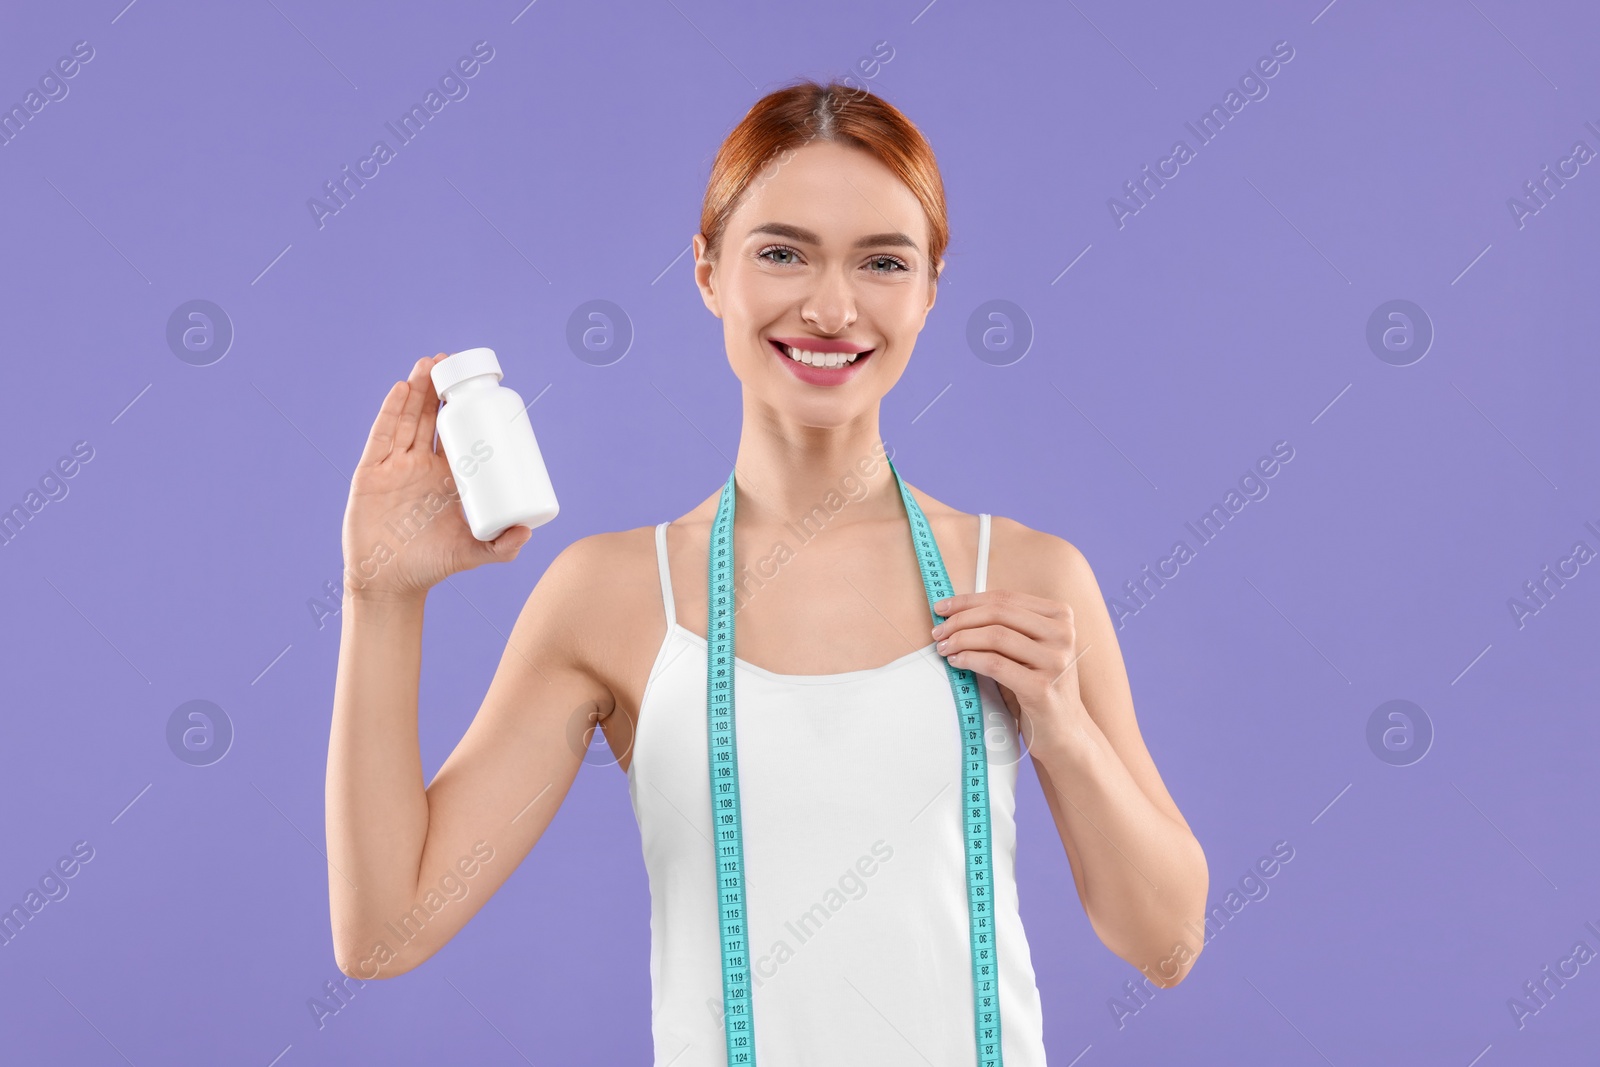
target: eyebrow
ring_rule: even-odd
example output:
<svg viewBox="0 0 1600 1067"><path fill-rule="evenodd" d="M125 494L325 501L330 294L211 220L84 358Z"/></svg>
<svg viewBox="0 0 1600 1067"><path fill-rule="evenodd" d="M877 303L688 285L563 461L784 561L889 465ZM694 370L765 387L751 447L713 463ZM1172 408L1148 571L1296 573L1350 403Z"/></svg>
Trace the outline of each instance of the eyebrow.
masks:
<svg viewBox="0 0 1600 1067"><path fill-rule="evenodd" d="M783 237L810 244L821 244L821 238L817 234L804 228L777 222L768 222L753 228L748 235L765 234ZM913 239L901 232L887 232L865 236L855 241L852 247L858 248L893 246L917 249L917 244Z"/></svg>

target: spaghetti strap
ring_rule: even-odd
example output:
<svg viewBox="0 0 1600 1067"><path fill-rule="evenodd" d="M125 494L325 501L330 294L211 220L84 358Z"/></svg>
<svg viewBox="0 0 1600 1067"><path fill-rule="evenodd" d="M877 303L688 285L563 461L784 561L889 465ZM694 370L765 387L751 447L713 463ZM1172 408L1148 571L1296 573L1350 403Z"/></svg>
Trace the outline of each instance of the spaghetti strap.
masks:
<svg viewBox="0 0 1600 1067"><path fill-rule="evenodd" d="M667 554L666 533L668 522L661 522L656 527L656 543L659 577L667 627L670 632L676 625L675 605L672 588Z"/></svg>
<svg viewBox="0 0 1600 1067"><path fill-rule="evenodd" d="M985 591L990 540L990 513L980 513L980 527L976 569L975 592Z"/></svg>

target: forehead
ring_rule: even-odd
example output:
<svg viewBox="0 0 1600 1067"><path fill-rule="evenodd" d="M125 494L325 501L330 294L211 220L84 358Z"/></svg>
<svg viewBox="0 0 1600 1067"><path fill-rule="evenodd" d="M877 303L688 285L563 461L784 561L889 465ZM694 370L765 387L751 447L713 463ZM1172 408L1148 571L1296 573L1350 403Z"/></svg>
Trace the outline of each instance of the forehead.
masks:
<svg viewBox="0 0 1600 1067"><path fill-rule="evenodd" d="M729 221L729 237L742 242L755 226L774 222L790 224L815 232L825 244L844 244L862 234L896 230L911 236L925 252L928 226L920 203L910 189L886 165L864 150L831 142L816 142L796 149L786 163L775 161L756 175Z"/></svg>

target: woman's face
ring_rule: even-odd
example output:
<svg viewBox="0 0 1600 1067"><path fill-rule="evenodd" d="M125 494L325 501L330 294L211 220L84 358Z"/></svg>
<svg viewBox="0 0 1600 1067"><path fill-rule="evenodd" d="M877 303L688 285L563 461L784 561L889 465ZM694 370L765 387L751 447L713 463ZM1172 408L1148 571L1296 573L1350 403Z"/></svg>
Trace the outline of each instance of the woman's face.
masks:
<svg viewBox="0 0 1600 1067"><path fill-rule="evenodd" d="M694 237L697 282L707 307L722 320L730 364L748 393L808 425L837 426L874 407L901 376L936 295L933 265L927 260L928 224L918 199L887 167L863 150L828 142L814 142L781 157L754 178L727 224L715 265L707 259L704 235ZM868 353L838 367L810 365L784 353L801 349L815 353ZM841 354L809 356L816 363L838 361Z"/></svg>

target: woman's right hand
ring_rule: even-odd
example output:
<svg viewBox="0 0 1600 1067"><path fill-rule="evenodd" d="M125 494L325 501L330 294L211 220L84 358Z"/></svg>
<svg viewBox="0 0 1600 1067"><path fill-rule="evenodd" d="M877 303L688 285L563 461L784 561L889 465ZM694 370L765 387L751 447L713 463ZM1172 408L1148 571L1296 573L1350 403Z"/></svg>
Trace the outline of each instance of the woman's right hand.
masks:
<svg viewBox="0 0 1600 1067"><path fill-rule="evenodd" d="M349 596L381 600L423 599L430 588L452 574L489 562L513 560L532 534L530 526L511 526L492 542L478 542L468 527L445 453L433 447L439 400L429 372L445 354L418 359L406 381L396 382L384 398L353 476L342 529L345 593Z"/></svg>

